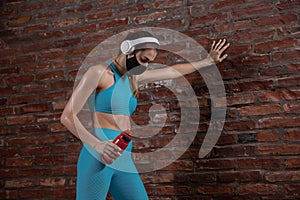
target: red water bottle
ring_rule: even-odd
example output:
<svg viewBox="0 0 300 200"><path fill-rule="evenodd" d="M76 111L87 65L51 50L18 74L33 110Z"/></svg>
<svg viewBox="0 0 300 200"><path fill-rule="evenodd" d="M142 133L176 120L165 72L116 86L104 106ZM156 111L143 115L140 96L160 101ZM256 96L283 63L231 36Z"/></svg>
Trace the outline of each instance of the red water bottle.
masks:
<svg viewBox="0 0 300 200"><path fill-rule="evenodd" d="M132 132L129 130L124 130L126 131L122 131L113 141L113 143L114 143L118 146L123 150L125 150L132 138ZM107 164L111 164L113 161L110 159L104 156L103 155L102 160L103 162Z"/></svg>

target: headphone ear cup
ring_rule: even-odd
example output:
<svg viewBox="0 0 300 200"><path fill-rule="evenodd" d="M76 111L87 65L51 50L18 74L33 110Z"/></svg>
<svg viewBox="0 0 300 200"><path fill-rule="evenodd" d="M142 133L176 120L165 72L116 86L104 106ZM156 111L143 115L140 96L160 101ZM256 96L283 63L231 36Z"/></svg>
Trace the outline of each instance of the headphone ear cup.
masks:
<svg viewBox="0 0 300 200"><path fill-rule="evenodd" d="M126 40L122 42L120 48L122 53L126 55L130 54L132 52L132 48L133 48L130 41L128 40Z"/></svg>

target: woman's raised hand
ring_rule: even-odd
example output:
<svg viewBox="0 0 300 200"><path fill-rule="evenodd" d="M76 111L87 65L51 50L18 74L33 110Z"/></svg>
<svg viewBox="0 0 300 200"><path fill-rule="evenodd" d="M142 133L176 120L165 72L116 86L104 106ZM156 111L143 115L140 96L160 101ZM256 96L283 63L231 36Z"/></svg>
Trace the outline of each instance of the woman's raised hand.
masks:
<svg viewBox="0 0 300 200"><path fill-rule="evenodd" d="M227 48L229 47L230 43L227 43L226 39L222 39L217 42L215 41L213 41L213 43L211 47L210 52L208 57L216 64L223 61L228 55L226 54L222 55Z"/></svg>

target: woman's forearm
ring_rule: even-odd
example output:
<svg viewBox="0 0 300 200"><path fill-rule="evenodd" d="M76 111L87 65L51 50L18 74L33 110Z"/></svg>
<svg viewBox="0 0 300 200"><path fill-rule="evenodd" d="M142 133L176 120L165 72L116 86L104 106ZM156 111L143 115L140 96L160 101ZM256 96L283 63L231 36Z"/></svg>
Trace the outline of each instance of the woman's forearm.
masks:
<svg viewBox="0 0 300 200"><path fill-rule="evenodd" d="M197 70L201 70L200 69L205 67L210 66L215 63L213 61L211 58L208 57L200 61L197 61L189 63L180 64L176 64L172 66L171 67L181 74L184 75L191 73L192 73Z"/></svg>
<svg viewBox="0 0 300 200"><path fill-rule="evenodd" d="M61 122L70 132L84 143L87 144L96 150L101 153L103 152L103 145L100 144L103 143L99 140L86 129L82 124L76 115L70 114L72 115L64 115L64 113L61 117Z"/></svg>

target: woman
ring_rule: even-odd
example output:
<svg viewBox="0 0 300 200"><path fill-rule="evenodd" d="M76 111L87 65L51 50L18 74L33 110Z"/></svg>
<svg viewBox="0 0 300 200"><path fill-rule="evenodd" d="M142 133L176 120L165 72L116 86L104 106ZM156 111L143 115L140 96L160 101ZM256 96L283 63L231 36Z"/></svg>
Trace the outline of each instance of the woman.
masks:
<svg viewBox="0 0 300 200"><path fill-rule="evenodd" d="M97 65L89 68L82 78L79 84L73 93L65 108L61 117L61 122L77 137L85 144L81 151L78 161L77 191L76 194L78 200L105 199L109 191L115 200L145 200L149 198L137 171L129 154L122 153L122 150L111 141L123 130L130 129L130 116L137 106L138 83L158 81L160 80L177 78L180 74L185 75L193 72L201 68L220 62L228 56L221 54L230 46L225 40L221 40L216 43L213 42L209 56L205 59L194 63L178 64L164 68L150 70L146 70L147 65L156 58L159 44L158 40L150 33L143 31L138 32L129 34L120 46L121 52L119 55L108 62L108 66L104 65ZM78 119L77 115L88 100L93 113L94 127L94 132L90 133L82 124ZM115 167L111 167L101 161L101 155L112 161ZM132 170L134 173L124 172L124 170L117 170L121 163ZM126 150L130 152L132 146L130 142ZM96 91L95 95L92 94Z"/></svg>

